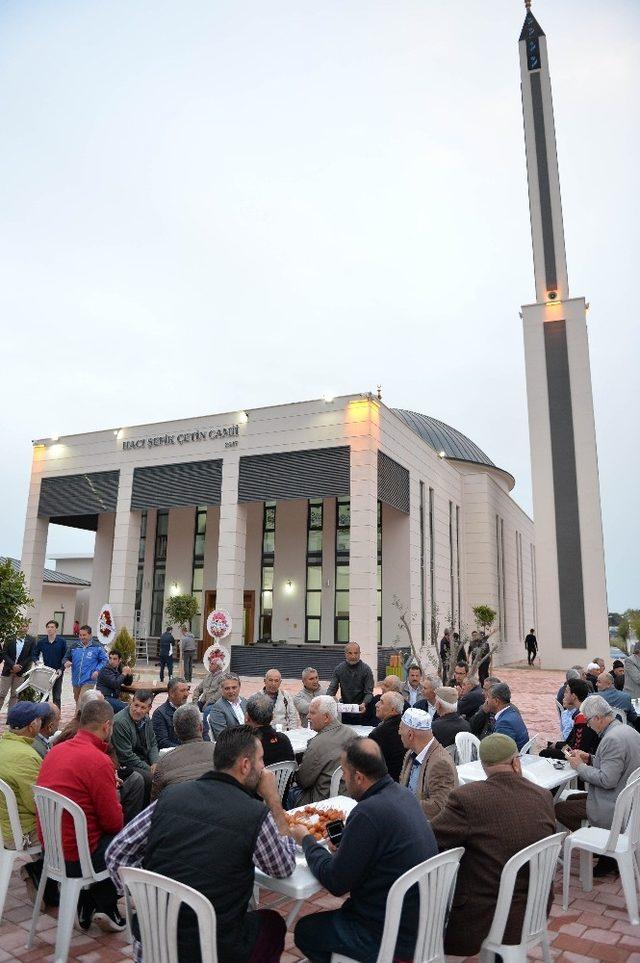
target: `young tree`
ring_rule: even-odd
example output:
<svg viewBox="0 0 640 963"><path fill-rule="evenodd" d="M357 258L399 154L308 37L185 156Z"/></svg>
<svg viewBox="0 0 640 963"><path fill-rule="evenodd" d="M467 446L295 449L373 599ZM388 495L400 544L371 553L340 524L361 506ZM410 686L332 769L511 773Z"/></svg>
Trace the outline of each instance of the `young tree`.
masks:
<svg viewBox="0 0 640 963"><path fill-rule="evenodd" d="M10 559L6 559L0 563L0 644L4 645L7 640L16 634L25 617L25 610L34 604L34 600L29 596L26 590L24 573L15 569Z"/></svg>
<svg viewBox="0 0 640 963"><path fill-rule="evenodd" d="M118 631L109 651L118 650L121 654L122 660L122 664L130 668L134 667L136 663L136 644L134 639L126 627L122 627Z"/></svg>
<svg viewBox="0 0 640 963"><path fill-rule="evenodd" d="M183 594L170 597L165 606L165 612L170 622L174 624L189 624L198 612L199 602L194 595Z"/></svg>

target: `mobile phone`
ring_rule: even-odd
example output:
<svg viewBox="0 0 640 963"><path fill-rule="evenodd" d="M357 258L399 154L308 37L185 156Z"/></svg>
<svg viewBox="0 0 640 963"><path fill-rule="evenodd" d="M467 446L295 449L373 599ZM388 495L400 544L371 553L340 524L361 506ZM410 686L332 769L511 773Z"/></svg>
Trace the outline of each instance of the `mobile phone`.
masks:
<svg viewBox="0 0 640 963"><path fill-rule="evenodd" d="M344 821L341 819L328 822L326 826L326 829L329 840L337 847L339 846L344 828Z"/></svg>
<svg viewBox="0 0 640 963"><path fill-rule="evenodd" d="M562 750L563 754L567 760L571 757L571 752L568 747L564 746Z"/></svg>

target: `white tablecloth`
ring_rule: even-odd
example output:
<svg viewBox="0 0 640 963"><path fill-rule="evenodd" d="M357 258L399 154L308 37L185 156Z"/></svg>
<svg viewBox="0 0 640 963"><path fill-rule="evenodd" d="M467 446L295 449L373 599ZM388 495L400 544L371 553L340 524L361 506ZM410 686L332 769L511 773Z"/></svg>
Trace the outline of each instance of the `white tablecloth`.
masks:
<svg viewBox="0 0 640 963"><path fill-rule="evenodd" d="M316 734L315 730L305 727L297 727L285 732L290 740L295 754L303 753L306 749L309 742ZM355 736L368 736L373 727L369 726L355 725L348 725L347 727L354 732Z"/></svg>
<svg viewBox="0 0 640 963"><path fill-rule="evenodd" d="M576 773L567 762L562 761L562 769L555 768L554 760L534 755L528 754L520 757L523 775L532 782L542 788L552 791L564 786L576 778ZM458 777L461 784L486 779L486 775L479 760L457 766Z"/></svg>

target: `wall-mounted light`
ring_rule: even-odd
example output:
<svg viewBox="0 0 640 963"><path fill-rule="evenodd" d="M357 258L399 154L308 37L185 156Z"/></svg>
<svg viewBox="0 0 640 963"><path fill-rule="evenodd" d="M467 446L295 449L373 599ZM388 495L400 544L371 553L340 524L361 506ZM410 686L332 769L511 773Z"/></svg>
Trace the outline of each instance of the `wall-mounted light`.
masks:
<svg viewBox="0 0 640 963"><path fill-rule="evenodd" d="M333 401L335 396L330 392L325 392L322 397L322 399L325 403L329 403Z"/></svg>
<svg viewBox="0 0 640 963"><path fill-rule="evenodd" d="M179 585L177 581L175 581L171 583L170 594L173 596L177 596L179 593Z"/></svg>
<svg viewBox="0 0 640 963"><path fill-rule="evenodd" d="M438 456L442 459L444 459L446 456L446 452L443 450L442 450L438 452Z"/></svg>
<svg viewBox="0 0 640 963"><path fill-rule="evenodd" d="M113 432L114 436L118 439L120 438L122 429L114 429Z"/></svg>
<svg viewBox="0 0 640 963"><path fill-rule="evenodd" d="M247 412L245 411L241 411L238 416L238 420L240 424L247 424L249 420L249 416Z"/></svg>
<svg viewBox="0 0 640 963"><path fill-rule="evenodd" d="M54 442L57 442L59 439L59 435L57 434L53 434L50 436L50 440Z"/></svg>
<svg viewBox="0 0 640 963"><path fill-rule="evenodd" d="M32 440L32 444L34 448L42 448L46 447L46 439L35 439L37 440Z"/></svg>
<svg viewBox="0 0 640 963"><path fill-rule="evenodd" d="M293 593L294 589L294 585L292 580L288 579L285 583L284 588L285 593L289 594Z"/></svg>

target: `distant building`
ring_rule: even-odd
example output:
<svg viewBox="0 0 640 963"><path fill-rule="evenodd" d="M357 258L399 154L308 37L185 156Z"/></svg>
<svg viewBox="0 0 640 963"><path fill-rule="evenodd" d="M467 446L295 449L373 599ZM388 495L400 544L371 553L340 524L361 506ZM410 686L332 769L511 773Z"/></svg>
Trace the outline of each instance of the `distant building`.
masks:
<svg viewBox="0 0 640 963"><path fill-rule="evenodd" d="M58 622L60 634L72 635L73 623L76 618L82 623L87 620L89 601L92 556L64 555L66 556L51 556L55 559L64 558L69 562L69 568L73 571L66 573L57 569L43 568L41 590L40 616L36 624L32 625L32 631L38 634L44 633L45 622L52 618ZM20 561L12 558L10 560L16 570L20 570ZM80 577L74 569L82 568L88 578Z"/></svg>

